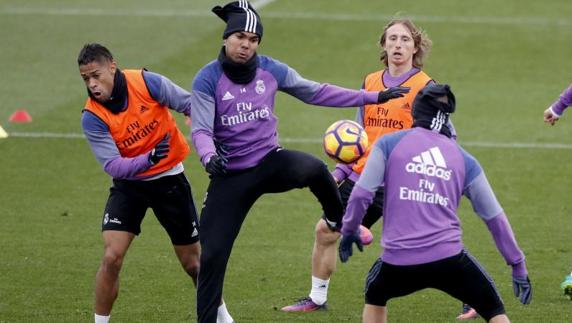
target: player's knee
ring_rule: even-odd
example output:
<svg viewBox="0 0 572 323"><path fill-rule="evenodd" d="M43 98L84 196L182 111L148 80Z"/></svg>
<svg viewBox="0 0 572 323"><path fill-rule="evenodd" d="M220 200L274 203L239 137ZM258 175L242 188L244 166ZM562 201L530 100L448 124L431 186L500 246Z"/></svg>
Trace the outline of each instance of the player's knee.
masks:
<svg viewBox="0 0 572 323"><path fill-rule="evenodd" d="M119 273L120 269L121 269L124 257L124 255L113 251L111 250L106 250L102 261L102 269L106 270L107 272L114 273Z"/></svg>
<svg viewBox="0 0 572 323"><path fill-rule="evenodd" d="M191 244L185 245L174 245L175 251L183 268L191 277L195 278L197 277L200 265L201 250L200 246L201 245L197 242Z"/></svg>
<svg viewBox="0 0 572 323"><path fill-rule="evenodd" d="M320 219L316 225L315 229L316 241L317 243L322 245L333 244L336 242L340 235L340 234L331 230L327 225L324 219Z"/></svg>
<svg viewBox="0 0 572 323"><path fill-rule="evenodd" d="M325 163L319 160L318 160L309 168L311 169L310 173L311 177L316 178L328 178L331 176Z"/></svg>
<svg viewBox="0 0 572 323"><path fill-rule="evenodd" d="M300 187L308 185L312 186L312 185L329 178L331 176L325 163L318 159L307 161L300 166L294 174L292 179L298 182L298 186Z"/></svg>
<svg viewBox="0 0 572 323"><path fill-rule="evenodd" d="M193 258L189 260L182 264L183 268L187 274L194 278L198 276L200 266L200 262L198 257L194 258L193 256Z"/></svg>

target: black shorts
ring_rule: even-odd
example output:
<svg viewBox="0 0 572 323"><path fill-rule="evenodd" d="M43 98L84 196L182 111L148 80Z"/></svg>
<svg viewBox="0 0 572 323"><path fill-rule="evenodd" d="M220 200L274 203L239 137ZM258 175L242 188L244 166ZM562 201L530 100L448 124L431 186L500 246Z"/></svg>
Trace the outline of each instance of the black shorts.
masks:
<svg viewBox="0 0 572 323"><path fill-rule="evenodd" d="M376 192L372 204L368 208L364 217L361 224L370 229L383 215L384 195L384 187L380 187ZM349 179L345 179L338 189L340 193L343 206L345 211L345 209L351 193L355 185L355 182Z"/></svg>
<svg viewBox="0 0 572 323"><path fill-rule="evenodd" d="M442 291L458 299L474 308L486 321L495 316L505 313L503 302L492 280L476 260L467 251L463 251L457 255L433 262L425 264L405 266L398 266L385 263L379 258L370 270L366 280L365 293L365 303L377 306L386 306L387 301L393 298L404 296L426 288L434 288Z"/></svg>
<svg viewBox="0 0 572 323"><path fill-rule="evenodd" d="M155 180L145 181L118 180L114 179L104 213L102 224L102 231L109 230L126 231L138 235L141 231L140 225L148 208L152 209L156 217L168 234L174 245L188 245L199 241L198 225L196 209L192 198L191 187L184 174L184 172L176 175L162 177Z"/></svg>

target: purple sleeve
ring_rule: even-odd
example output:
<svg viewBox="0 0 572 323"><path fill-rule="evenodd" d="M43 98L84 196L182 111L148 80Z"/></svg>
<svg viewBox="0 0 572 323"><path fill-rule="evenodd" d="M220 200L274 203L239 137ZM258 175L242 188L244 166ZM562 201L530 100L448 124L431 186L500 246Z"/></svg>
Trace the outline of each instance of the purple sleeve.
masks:
<svg viewBox="0 0 572 323"><path fill-rule="evenodd" d="M363 188L356 184L353 189L349 198L345 213L343 219L343 223L341 231L342 235L346 236L352 234L358 230L367 209L371 204L375 195L375 192L371 192Z"/></svg>
<svg viewBox="0 0 572 323"><path fill-rule="evenodd" d="M494 193L484 173L481 168L481 172L474 176L473 179L465 189L464 194L468 197L471 202L473 209L485 222L504 212ZM466 177L468 177L472 174L477 174L472 170L468 170Z"/></svg>
<svg viewBox="0 0 572 323"><path fill-rule="evenodd" d="M108 161L104 165L104 170L111 176L115 179L135 179L138 177L136 175L150 168L148 153L145 153L132 158L118 157Z"/></svg>
<svg viewBox="0 0 572 323"><path fill-rule="evenodd" d="M192 132L192 141L198 154L200 157L201 164L202 163L204 167L211 157L217 153L215 153L216 149L212 137L212 133L210 133L206 130L200 129Z"/></svg>
<svg viewBox="0 0 572 323"><path fill-rule="evenodd" d="M525 277L527 274L524 264L525 257L518 245L515 238L511 226L504 212L485 222L494 239L496 246L508 264L514 267L513 274L518 277Z"/></svg>
<svg viewBox="0 0 572 323"><path fill-rule="evenodd" d="M385 177L385 172L387 156L383 149L380 145L387 141L385 137L377 142L372 148L369 155L368 159L356 185L359 184L361 188L375 194L376 191L383 185Z"/></svg>
<svg viewBox="0 0 572 323"><path fill-rule="evenodd" d="M216 154L216 150L213 138L213 132L215 116L215 106L214 97L194 89L191 95L193 108L191 112L193 122L192 123L192 141L196 151L200 158L202 164L205 165L212 155Z"/></svg>
<svg viewBox="0 0 572 323"><path fill-rule="evenodd" d="M100 119L91 112L86 111L82 115L82 127L91 149L99 163L103 166L104 171L112 177L116 179L135 179L137 174L150 168L151 166L149 162L147 153L132 158L122 157L110 133L107 125Z"/></svg>
<svg viewBox="0 0 572 323"><path fill-rule="evenodd" d="M167 78L159 74L151 72L145 71L143 73L144 79L151 96L155 100L159 103L185 115L190 117L191 111L191 94L177 85Z"/></svg>
<svg viewBox="0 0 572 323"><path fill-rule="evenodd" d="M365 107L363 106L361 106L357 108L356 113L355 121L363 127L365 128L364 119L364 113Z"/></svg>
<svg viewBox="0 0 572 323"><path fill-rule="evenodd" d="M379 92L367 92L363 90L356 91L328 84L322 84L312 98L306 103L322 106L347 107L361 106L368 104L377 103Z"/></svg>
<svg viewBox="0 0 572 323"><path fill-rule="evenodd" d="M365 167L358 181L355 185L351 193L348 201L341 231L343 235L348 235L356 232L368 208L371 204L378 188L383 184L385 173L385 155L381 148L374 146L371 152Z"/></svg>
<svg viewBox="0 0 572 323"><path fill-rule="evenodd" d="M322 84L309 80L305 79L297 73L294 69L287 67L287 73L283 80L279 85L279 89L301 100L306 103L321 106L344 107L355 107L367 104L377 103L379 92L367 92L363 90L352 90L324 83Z"/></svg>
<svg viewBox="0 0 572 323"><path fill-rule="evenodd" d="M559 116L561 115L568 106L572 105L572 83L567 89L562 92L558 100L553 103L552 106L552 111Z"/></svg>
<svg viewBox="0 0 572 323"><path fill-rule="evenodd" d="M346 164L338 163L335 168L331 173L334 178L335 178L337 182L340 182L346 179L352 171L352 165L354 164Z"/></svg>

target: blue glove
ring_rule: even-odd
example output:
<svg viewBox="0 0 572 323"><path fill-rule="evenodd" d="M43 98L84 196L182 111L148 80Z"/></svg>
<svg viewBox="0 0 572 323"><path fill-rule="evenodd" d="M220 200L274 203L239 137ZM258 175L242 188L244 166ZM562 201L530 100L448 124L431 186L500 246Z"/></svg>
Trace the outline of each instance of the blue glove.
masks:
<svg viewBox="0 0 572 323"><path fill-rule="evenodd" d="M351 235L343 235L339 247L339 256L342 263L346 263L353 254L353 249L352 245L355 243L359 251L363 253L363 246L360 237L360 231L359 229Z"/></svg>
<svg viewBox="0 0 572 323"><path fill-rule="evenodd" d="M213 155L209 160L205 167L206 170L210 175L215 176L219 176L224 175L227 173L226 168L226 160L220 156L218 155Z"/></svg>
<svg viewBox="0 0 572 323"><path fill-rule="evenodd" d="M378 98L378 102L376 103L384 103L392 99L399 98L397 97L402 97L411 90L410 89L409 87L403 87L399 86L397 87L393 87L389 88L384 91L379 92Z"/></svg>
<svg viewBox="0 0 572 323"><path fill-rule="evenodd" d="M524 277L513 277L513 289L515 297L519 298L520 302L525 305L530 304L532 297L532 287L528 276Z"/></svg>
<svg viewBox="0 0 572 323"><path fill-rule="evenodd" d="M170 149L169 144L170 135L168 132L164 137L151 151L148 158L149 162L153 165L157 164L160 160L166 158L168 155Z"/></svg>

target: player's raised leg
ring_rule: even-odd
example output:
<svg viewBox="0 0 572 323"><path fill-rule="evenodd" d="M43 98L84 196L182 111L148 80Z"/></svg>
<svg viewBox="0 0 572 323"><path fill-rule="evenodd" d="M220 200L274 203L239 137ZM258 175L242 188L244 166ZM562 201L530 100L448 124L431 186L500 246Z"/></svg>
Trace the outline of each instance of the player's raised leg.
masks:
<svg viewBox="0 0 572 323"><path fill-rule="evenodd" d="M337 187L324 162L313 156L303 152L288 150L279 150L265 158L265 162L274 166L268 168L270 173L267 190L269 192L284 192L296 188L303 188L308 187L322 206L324 219L319 221L315 230L316 234L312 259L317 261L313 271L312 285L322 290L315 295L315 303L309 298L304 298L291 306L284 307L282 311L313 311L318 309L325 308L325 299L329 277L335 269L336 261L336 244L339 234L336 230L339 226L343 212L343 207Z"/></svg>
<svg viewBox="0 0 572 323"><path fill-rule="evenodd" d="M125 255L135 235L131 233L123 231L110 231L103 231L104 249L104 253L100 267L96 274L95 303L95 323L107 322L112 309L113 304L118 295L119 287L119 275Z"/></svg>
<svg viewBox="0 0 572 323"><path fill-rule="evenodd" d="M326 223L324 219L320 219L315 228L315 240L312 255L312 287L309 296L299 300L294 304L282 308L282 311L291 312L309 312L327 308L327 294L330 277L336 269L336 242L341 234L331 230Z"/></svg>

